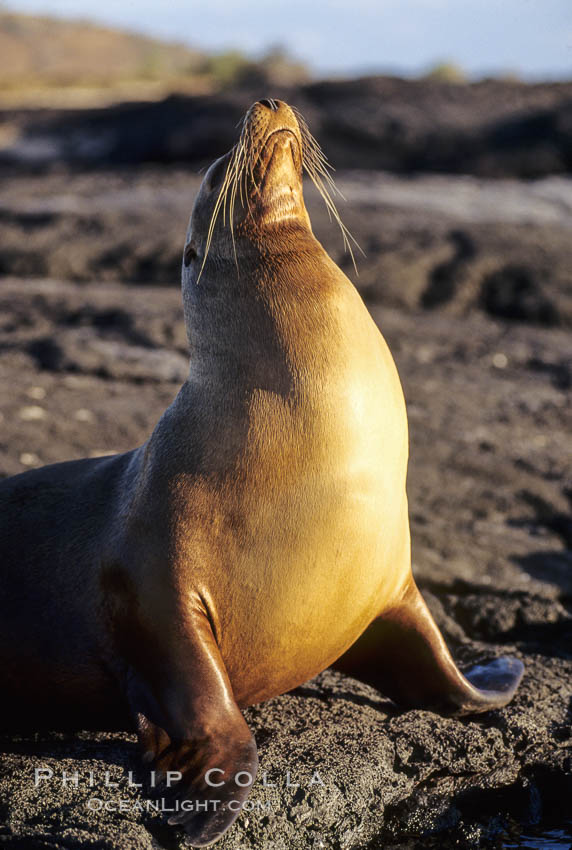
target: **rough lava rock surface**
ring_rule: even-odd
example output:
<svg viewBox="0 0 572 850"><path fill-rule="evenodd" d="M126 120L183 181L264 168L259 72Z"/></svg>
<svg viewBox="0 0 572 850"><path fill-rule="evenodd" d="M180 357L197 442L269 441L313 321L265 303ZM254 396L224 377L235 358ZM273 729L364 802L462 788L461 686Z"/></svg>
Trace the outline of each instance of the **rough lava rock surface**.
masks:
<svg viewBox="0 0 572 850"><path fill-rule="evenodd" d="M259 744L262 771L251 797L253 806L220 843L221 850L335 848L494 847L518 825L567 816L572 789L572 484L571 430L572 340L564 319L553 325L533 318L491 315L462 279L450 300L431 306L410 291L430 284L430 274L419 265L400 289L387 270L402 249L397 230L406 231L408 181L404 182L400 204L382 214L395 226L396 242L383 250L386 276L356 279L395 356L405 389L411 432L409 487L415 575L445 637L462 667L501 654L517 654L526 664L526 674L515 700L505 709L461 721L422 711L398 711L382 694L329 670L295 691L246 712ZM142 442L175 394L186 370L186 347L179 292L176 288L4 277L0 282L0 474L9 475L42 463L125 450ZM183 848L185 836L166 825L163 814L143 809L147 793L128 785L128 772L143 782L135 738L131 733L3 735L0 768L0 847L34 850L41 848ZM128 214L129 175L69 178L67 193L60 187L58 203L111 209L119 196ZM137 179L136 206L145 193L168 211L180 252L192 190L184 200L179 190L153 173ZM428 254L446 221L456 228L495 227L489 222L461 222L456 214L416 211L412 226L425 227ZM543 292L561 317L566 315L569 293L565 279L539 277ZM352 227L361 241L373 226L367 205L355 200ZM504 250L525 255L532 248L506 236L515 222L506 225ZM33 190L38 208L43 204L39 181L21 192L32 210ZM53 779L34 786L34 769L50 767ZM153 213L140 232L140 245L152 230ZM111 810L96 811L91 798L102 799ZM45 196L55 196L53 178L46 178ZM62 787L62 771L79 779ZM101 787L106 770L117 787ZM494 260L494 244L483 238L483 246Z"/></svg>

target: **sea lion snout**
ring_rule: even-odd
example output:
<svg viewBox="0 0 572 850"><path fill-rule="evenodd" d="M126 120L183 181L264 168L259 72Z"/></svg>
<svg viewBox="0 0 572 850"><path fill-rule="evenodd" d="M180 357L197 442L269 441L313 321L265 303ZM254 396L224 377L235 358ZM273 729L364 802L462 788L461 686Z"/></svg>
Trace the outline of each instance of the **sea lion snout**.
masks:
<svg viewBox="0 0 572 850"><path fill-rule="evenodd" d="M282 101L269 98L254 102L244 116L240 137L232 150L214 162L207 171L195 202L187 235L183 267L195 282L200 280L209 252L220 261L229 261L238 266L240 256L247 254L261 233L284 222L296 220L301 227L311 233L310 221L303 201L302 174L304 165L312 176L312 152L317 145L311 138L303 121L289 105Z"/></svg>
<svg viewBox="0 0 572 850"><path fill-rule="evenodd" d="M210 253L218 262L232 263L238 271L241 260L252 253L259 253L260 243L264 240L264 254L289 252L293 229L306 240L306 250L314 239L303 195L303 173L307 174L323 199L330 215L339 224L346 247L353 259L351 241L355 241L341 220L331 195L337 191L330 174L331 167L300 113L283 101L265 97L253 103L244 116L240 136L233 148L209 168L196 198L188 230L183 265L183 289L200 282ZM318 251L317 242L310 250Z"/></svg>
<svg viewBox="0 0 572 850"><path fill-rule="evenodd" d="M289 105L282 101L273 99L263 99L254 103L247 112L244 121L244 133L252 140L251 151L251 163L254 167L257 163L252 161L252 157L264 159L264 150L270 138L276 133L287 130L297 142L298 152L297 161L295 165L301 169L301 163L303 144L301 130L296 113Z"/></svg>
<svg viewBox="0 0 572 850"><path fill-rule="evenodd" d="M250 187L255 193L259 191L259 182L271 159L272 149L268 144L275 135L284 132L289 134L290 140L291 159L300 175L302 167L302 139L297 117L292 109L282 101L271 99L264 99L253 103L244 116L241 138L238 144L243 146L244 160L240 168L233 168L233 154L236 150L237 146L214 162L209 168L203 181L202 191L207 195L219 190L241 172L240 177L258 177ZM245 192L247 187L243 186Z"/></svg>

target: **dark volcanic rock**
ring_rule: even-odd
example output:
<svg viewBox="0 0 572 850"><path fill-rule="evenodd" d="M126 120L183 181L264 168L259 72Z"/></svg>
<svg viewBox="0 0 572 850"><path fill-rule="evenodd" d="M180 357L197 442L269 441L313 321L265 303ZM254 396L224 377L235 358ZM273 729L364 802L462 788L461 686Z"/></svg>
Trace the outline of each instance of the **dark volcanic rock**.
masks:
<svg viewBox="0 0 572 850"><path fill-rule="evenodd" d="M409 484L415 574L438 623L462 667L501 654L518 654L527 672L514 702L504 710L458 721L423 711L401 712L375 690L330 671L293 692L246 712L261 753L261 775L251 797L251 807L219 846L224 850L273 850L497 847L504 832L541 819L566 816L572 787L572 529L570 433L571 399L563 365L572 360L571 336L564 330L433 312L405 313L377 306L372 310L397 360L408 403L411 437ZM0 285L0 474L12 474L34 464L128 449L142 442L179 387L179 380L146 374L144 352L182 357L185 346L179 291L171 289L12 281ZM75 735L4 736L0 740L0 846L19 848L174 848L186 846L181 835L166 825L160 811L145 811L146 792L128 785L130 769L136 782L144 780L133 734L83 733ZM106 365L107 352L94 341L122 346L117 373L102 376L94 364ZM45 355L39 369L37 340L51 340L60 358ZM34 769L51 767L53 778L34 787ZM80 356L80 332L95 344ZM62 771L79 779L62 787ZM107 770L116 788L102 787Z"/></svg>
<svg viewBox="0 0 572 850"><path fill-rule="evenodd" d="M379 848L443 831L441 846L472 847L491 846L513 818L525 823L566 803L572 788L572 771L568 745L570 741L570 679L572 664L528 657L528 676L513 706L474 720L457 721L422 711L398 712L374 690L329 671L296 691L246 712L260 747L261 773L245 813L218 846L223 850L251 847L303 850L310 848ZM181 834L165 827L163 814L145 811L146 794L132 784L144 782L133 735L83 734L0 739L3 754L0 778L0 802L5 813L3 846L18 846L25 839L63 848L89 848L97 835L98 846L151 848L188 846ZM54 774L35 786L35 770L44 770L37 776L48 777L47 768ZM79 774L76 786L70 778L62 788L63 771L69 777ZM105 772L118 787L105 787ZM122 804L122 815L113 813Z"/></svg>
<svg viewBox="0 0 572 850"><path fill-rule="evenodd" d="M541 284L533 276L528 268L520 266L509 265L501 268L485 277L482 284L481 293L481 303L486 312L493 316L501 318L529 321L545 325L553 325L558 324L559 318L557 309L553 302L542 292Z"/></svg>
<svg viewBox="0 0 572 850"><path fill-rule="evenodd" d="M525 84L499 80L487 80L471 84L458 84L429 80L407 80L385 77L371 77L355 80L322 82L296 88L277 89L271 93L299 107L336 168L381 169L406 173L425 171L474 174L491 177L514 176L529 178L572 170L572 83ZM47 166L62 161L70 165L116 165L150 163L205 163L227 151L235 139L234 127L250 103L269 93L253 87L221 95L197 97L171 96L160 102L128 103L99 109L67 110L7 110L0 114L0 123L16 129L16 139L0 148L0 164L23 168Z"/></svg>
<svg viewBox="0 0 572 850"><path fill-rule="evenodd" d="M421 171L476 174L493 177L509 176L530 177L569 171L571 164L570 124L572 112L572 87L568 84L526 86L518 83L494 80L462 85L432 80L407 80L379 77L357 80L316 83L301 90L300 95L311 119L311 126L338 168L369 168L410 173Z"/></svg>
<svg viewBox="0 0 572 850"><path fill-rule="evenodd" d="M306 189L308 207L316 235L369 301L408 310L426 309L463 317L478 310L502 319L572 327L572 182L562 177L530 183L436 176L405 179L364 172L346 172L339 175L339 184L348 201L339 205L346 224L357 238L366 255L356 254L359 277L355 275L349 254L345 254L338 229L330 222L323 204L309 185ZM178 287L186 226L200 177L183 169L171 172L156 168L142 171L104 171L94 174L15 177L4 179L0 188L0 273L21 277L43 277L79 281L112 281L174 285Z"/></svg>

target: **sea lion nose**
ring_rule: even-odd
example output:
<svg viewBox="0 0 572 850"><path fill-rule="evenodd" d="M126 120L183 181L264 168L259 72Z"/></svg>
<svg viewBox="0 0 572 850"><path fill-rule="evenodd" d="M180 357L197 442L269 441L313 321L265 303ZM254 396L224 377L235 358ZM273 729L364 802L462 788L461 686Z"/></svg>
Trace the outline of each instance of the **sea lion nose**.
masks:
<svg viewBox="0 0 572 850"><path fill-rule="evenodd" d="M259 104L274 111L278 111L279 106L275 100L269 98L267 99L262 99L258 101Z"/></svg>

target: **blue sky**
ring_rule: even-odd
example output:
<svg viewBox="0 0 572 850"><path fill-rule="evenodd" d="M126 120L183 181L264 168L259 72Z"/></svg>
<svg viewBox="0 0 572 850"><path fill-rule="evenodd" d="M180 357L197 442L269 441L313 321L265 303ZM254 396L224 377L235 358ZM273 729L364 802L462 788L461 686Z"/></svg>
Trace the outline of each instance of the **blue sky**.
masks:
<svg viewBox="0 0 572 850"><path fill-rule="evenodd" d="M525 78L572 78L572 0L344 0L241 0L235 3L228 0L43 0L9 0L8 7L18 10L87 18L211 49L239 48L255 54L272 44L282 44L292 53L307 62L317 73L340 74L381 70L416 73L441 60L455 61L473 76L500 71L518 72Z"/></svg>

